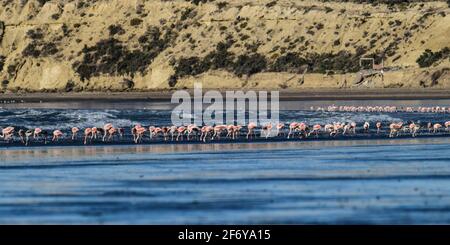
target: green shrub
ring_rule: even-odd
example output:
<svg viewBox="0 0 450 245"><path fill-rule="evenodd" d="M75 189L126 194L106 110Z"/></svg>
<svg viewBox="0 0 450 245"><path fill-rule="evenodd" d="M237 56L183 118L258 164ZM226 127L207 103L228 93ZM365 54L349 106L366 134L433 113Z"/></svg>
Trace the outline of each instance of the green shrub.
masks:
<svg viewBox="0 0 450 245"><path fill-rule="evenodd" d="M145 71L157 55L166 49L175 39L177 35L170 30L168 30L163 34L158 27L149 27L149 28L144 35L138 38L141 48L134 50L128 50L121 42L116 39L112 38L100 41L95 45L91 47L84 47L82 51L83 55L82 61L76 62L72 65L74 69L80 76L82 80L89 79L94 76L98 76L102 74L117 75L128 75L133 76L137 73L145 74Z"/></svg>
<svg viewBox="0 0 450 245"><path fill-rule="evenodd" d="M0 73L2 71L5 63L6 57L1 55L0 56Z"/></svg>
<svg viewBox="0 0 450 245"><path fill-rule="evenodd" d="M427 48L424 52L416 61L420 67L428 67L441 60L450 57L450 48L446 47L437 52L433 52Z"/></svg>
<svg viewBox="0 0 450 245"><path fill-rule="evenodd" d="M108 27L110 37L111 36L112 36L116 34L121 35L125 34L125 31L120 24L116 25L113 24Z"/></svg>
<svg viewBox="0 0 450 245"><path fill-rule="evenodd" d="M265 5L267 8L270 8L276 5L277 3L277 1L272 1L268 3Z"/></svg>
<svg viewBox="0 0 450 245"><path fill-rule="evenodd" d="M39 28L35 29L37 30L30 29L32 30L27 31L27 37L28 37L34 40L41 39L43 38L43 34L41 29Z"/></svg>
<svg viewBox="0 0 450 245"><path fill-rule="evenodd" d="M130 20L130 25L133 26L138 26L138 25L142 24L143 21L141 19L137 18L134 18Z"/></svg>
<svg viewBox="0 0 450 245"><path fill-rule="evenodd" d="M265 57L265 56L258 54L253 54L249 55L240 55L237 59L233 66L233 72L238 76L246 75L249 76L253 74L258 73L266 69L267 65L267 61Z"/></svg>
<svg viewBox="0 0 450 245"><path fill-rule="evenodd" d="M304 58L302 58L296 53L286 53L288 54L278 57L276 60L272 65L270 69L271 71L276 72L298 72L301 66L302 66L308 63L307 62Z"/></svg>

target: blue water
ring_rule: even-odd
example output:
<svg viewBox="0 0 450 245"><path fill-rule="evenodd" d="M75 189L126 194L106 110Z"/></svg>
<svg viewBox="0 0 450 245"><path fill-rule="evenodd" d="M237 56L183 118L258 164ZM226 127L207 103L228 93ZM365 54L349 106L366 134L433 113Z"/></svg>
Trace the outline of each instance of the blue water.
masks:
<svg viewBox="0 0 450 245"><path fill-rule="evenodd" d="M435 138L347 140L250 143L202 144L122 145L111 146L72 146L0 147L0 223L5 224L433 224L450 223L450 137ZM34 105L18 104L0 107L0 126L17 125L25 127L35 127L67 129L71 127L100 126L112 120L117 126L127 126L137 123L163 125L168 123L170 118L170 106L166 104L150 104L143 108L136 105L114 106L100 108L96 105L51 105L43 103ZM366 113L312 112L305 109L310 105L284 104L280 115L282 122L303 121L310 123L323 123L337 121L385 121L406 120L442 122L448 120L448 114L416 113ZM398 103L412 105L432 103L403 101ZM380 104L390 104L394 102L376 101Z"/></svg>
<svg viewBox="0 0 450 245"><path fill-rule="evenodd" d="M279 143L138 146L19 148L2 150L0 159L0 223L134 224L277 224L281 223L374 224L450 223L450 145L448 139L411 139L407 140L365 140L338 142L301 142Z"/></svg>

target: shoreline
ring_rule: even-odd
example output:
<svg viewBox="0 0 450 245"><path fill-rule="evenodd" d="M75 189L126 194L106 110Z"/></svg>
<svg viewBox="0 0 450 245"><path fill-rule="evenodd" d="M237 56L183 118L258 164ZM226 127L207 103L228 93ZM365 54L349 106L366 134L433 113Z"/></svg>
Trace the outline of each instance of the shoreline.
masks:
<svg viewBox="0 0 450 245"><path fill-rule="evenodd" d="M406 140L413 140L426 139L430 140L437 139L448 139L450 136L444 133L445 134L436 134L432 135L428 134L417 135L416 137L412 137L409 135L401 135L391 138L384 134L382 135L371 135L369 136L363 135L348 136L332 138L334 137L304 138L298 138L298 137L289 139L277 137L267 139L263 138L259 138L248 140L244 138L240 138L235 140L227 139L218 140L203 142L198 140L170 141L165 141L161 139L150 141L145 141L138 144L129 141L123 140L111 142L105 142L99 141L85 145L80 141L74 142L68 139L57 142L49 142L45 144L42 142L32 143L26 147L23 143L17 141L12 143L0 142L0 150L21 148L28 149L47 147L65 147L69 146L88 147L123 146L154 146L189 145L209 145L238 144L279 143L289 143L302 142L306 143L308 142L312 143L319 142L340 142L353 141L358 142L375 140L384 142Z"/></svg>
<svg viewBox="0 0 450 245"><path fill-rule="evenodd" d="M450 89L430 89L426 90L408 89L350 89L346 90L338 89L315 89L311 90L274 90L279 92L280 101L297 101L320 100L404 100L427 99L450 99ZM93 100L98 101L112 102L119 101L143 101L166 102L170 101L172 95L176 90L166 90L162 91L134 92L91 92L69 93L44 93L40 92L32 93L0 93L0 103L11 102L22 103L45 102L89 101ZM227 90L223 89L219 90L224 97ZM192 89L187 91L192 95ZM203 94L208 90L203 89ZM272 91L268 88L268 92ZM237 88L235 91L239 91Z"/></svg>

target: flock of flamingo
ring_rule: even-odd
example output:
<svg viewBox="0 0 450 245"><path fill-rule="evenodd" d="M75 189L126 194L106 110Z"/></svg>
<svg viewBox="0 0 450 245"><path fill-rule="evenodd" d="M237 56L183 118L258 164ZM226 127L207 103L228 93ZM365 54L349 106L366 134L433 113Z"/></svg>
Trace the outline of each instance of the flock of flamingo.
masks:
<svg viewBox="0 0 450 245"><path fill-rule="evenodd" d="M238 125L225 125L205 126L199 127L193 124L185 126L173 126L161 127L151 126L145 127L140 124L133 125L130 130L133 142L137 144L142 143L145 137L150 140L159 139L166 141L172 141L195 140L203 142L218 140L225 138L231 140L235 140L240 137L244 137L248 140L256 138L258 130L260 137L265 138L274 137L291 139L296 138L303 138L324 136L335 137L339 135L356 135L357 131L370 135L371 123L367 122L361 125L359 129L355 122L344 123L336 122L331 124L321 125L319 124L309 125L303 122L292 122L288 124L280 123L274 124L268 123L260 127L255 123L250 123L246 126ZM125 128L114 127L112 123L108 123L101 127L93 127L85 128L81 133L79 128L75 127L65 134L62 130L47 131L40 128L29 129L21 128L16 131L15 127L10 126L1 130L0 138L9 143L17 139L26 146L33 141L43 141L46 145L48 141L54 142L58 142L65 137L73 142L80 140L85 145L100 141L105 142L110 142L116 140L122 140L125 134ZM431 134L436 134L443 130L450 131L450 120L442 124L429 122L425 126L418 123L410 122L406 123L400 122L396 122L384 124L379 121L374 124L375 133L378 135L382 133L382 130L386 129L389 137L396 137L403 133L416 137L422 129L427 131Z"/></svg>
<svg viewBox="0 0 450 245"><path fill-rule="evenodd" d="M396 112L406 112L427 113L450 113L450 107L438 106L434 106L424 107L426 106L414 107L409 106L407 107L401 107L386 105L388 106L360 106L342 105L338 106L333 104L328 106L322 107L321 106L315 107L314 106L310 107L310 110L317 111L321 111L336 112L334 111L343 112L387 112L391 113Z"/></svg>

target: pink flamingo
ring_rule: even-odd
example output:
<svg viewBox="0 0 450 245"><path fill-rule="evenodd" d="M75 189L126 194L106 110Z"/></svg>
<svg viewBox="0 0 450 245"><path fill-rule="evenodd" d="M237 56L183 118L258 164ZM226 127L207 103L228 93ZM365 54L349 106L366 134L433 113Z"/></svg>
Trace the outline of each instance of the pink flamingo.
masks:
<svg viewBox="0 0 450 245"><path fill-rule="evenodd" d="M195 138L198 137L198 131L199 133L201 129L194 124L190 124L189 126L188 124L187 130L188 134L187 135L187 139L190 140L191 135L194 134L195 134L194 136Z"/></svg>
<svg viewBox="0 0 450 245"><path fill-rule="evenodd" d="M146 128L143 127L139 124L135 126L136 132L136 137L134 141L136 142L134 143L139 143L141 142L144 135L146 131Z"/></svg>
<svg viewBox="0 0 450 245"><path fill-rule="evenodd" d="M79 131L80 130L76 127L74 127L71 129L72 135L72 141L74 141L76 139L77 135L77 134Z"/></svg>
<svg viewBox="0 0 450 245"><path fill-rule="evenodd" d="M220 137L223 131L227 130L227 125L217 125L215 126L214 126L213 130L214 132L212 138L211 138L212 140L216 138L217 136L217 139L220 139Z"/></svg>
<svg viewBox="0 0 450 245"><path fill-rule="evenodd" d="M251 136L252 134L255 138L256 136L256 135L254 131L257 126L256 123L250 122L247 126L248 131L247 135L247 139L249 139Z"/></svg>
<svg viewBox="0 0 450 245"><path fill-rule="evenodd" d="M117 129L113 127L112 127L110 128L109 128L107 132L108 136L106 140L106 141L110 141L113 137L117 131Z"/></svg>
<svg viewBox="0 0 450 245"><path fill-rule="evenodd" d="M213 134L212 133L214 130L215 129L211 126L206 126L208 125L201 127L201 133L200 140L204 142L206 142L206 139L209 134Z"/></svg>
<svg viewBox="0 0 450 245"><path fill-rule="evenodd" d="M278 123L276 126L277 132L277 136L281 136L279 135L281 134L283 129L284 129L285 125L282 123Z"/></svg>
<svg viewBox="0 0 450 245"><path fill-rule="evenodd" d="M391 123L389 127L390 129L390 133L389 137L399 136L398 135L399 131L401 130L403 126L403 122L398 122L400 123Z"/></svg>
<svg viewBox="0 0 450 245"><path fill-rule="evenodd" d="M317 138L318 138L318 134L319 134L322 128L323 127L319 124L317 124L313 125L313 127L311 133L314 133L316 137Z"/></svg>
<svg viewBox="0 0 450 245"><path fill-rule="evenodd" d="M182 141L183 139L183 134L185 134L187 129L186 127L182 126L181 126L177 128L177 135L176 140L177 142L180 138L180 136Z"/></svg>
<svg viewBox="0 0 450 245"><path fill-rule="evenodd" d="M412 137L416 137L418 131L420 127L414 123L413 122L408 126L410 127L408 127L412 135Z"/></svg>
<svg viewBox="0 0 450 245"><path fill-rule="evenodd" d="M58 130L54 130L53 132L53 136L52 141L58 141L60 137L64 136L63 135L62 131Z"/></svg>
<svg viewBox="0 0 450 245"><path fill-rule="evenodd" d="M9 126L9 127L2 129L2 135L1 133L0 137L4 139L4 140L9 142L11 139L12 141L12 138L14 133L14 129L15 131L14 127Z"/></svg>
<svg viewBox="0 0 450 245"><path fill-rule="evenodd" d="M293 122L289 124L289 134L288 132L287 138L289 139L291 135L294 136L296 131L298 130L298 126L301 125L297 122Z"/></svg>
<svg viewBox="0 0 450 245"><path fill-rule="evenodd" d="M84 143L86 146L88 138L90 139L91 142L92 136L91 138L92 133L92 129L90 128L86 128L84 131Z"/></svg>
<svg viewBox="0 0 450 245"><path fill-rule="evenodd" d="M442 127L442 125L438 123L437 123L433 125L433 133L435 133L439 132Z"/></svg>
<svg viewBox="0 0 450 245"><path fill-rule="evenodd" d="M109 123L108 123L104 125L103 128L104 134L102 139L104 142L110 129L113 128L113 124Z"/></svg>
<svg viewBox="0 0 450 245"><path fill-rule="evenodd" d="M450 128L450 121L446 121L444 124L445 127L448 132Z"/></svg>

